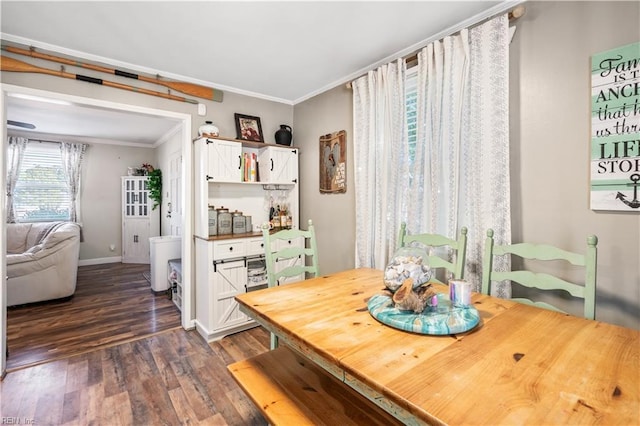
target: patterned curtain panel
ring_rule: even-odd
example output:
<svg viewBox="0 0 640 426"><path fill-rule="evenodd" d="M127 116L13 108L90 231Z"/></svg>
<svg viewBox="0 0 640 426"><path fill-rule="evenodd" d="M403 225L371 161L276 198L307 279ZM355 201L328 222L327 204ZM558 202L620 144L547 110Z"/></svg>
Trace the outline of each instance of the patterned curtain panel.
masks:
<svg viewBox="0 0 640 426"><path fill-rule="evenodd" d="M482 274L482 255L487 228L494 228L496 244L511 244L509 149L509 48L508 17L504 15L470 30L470 70L468 104L462 142L461 173L460 185L464 192L460 197L459 222L469 227L466 271L465 276L479 291ZM508 281L491 286L491 294L503 298L511 298L511 286ZM510 259L505 256L494 258L494 270L510 270Z"/></svg>
<svg viewBox="0 0 640 426"><path fill-rule="evenodd" d="M396 224L400 222L403 196L400 190L407 170L399 165L406 161L408 149L406 143L404 74L405 76L405 62L400 60L381 67L356 80L352 84L354 95L354 139L356 198L356 267L371 267L383 269L395 248L398 231Z"/></svg>
<svg viewBox="0 0 640 426"><path fill-rule="evenodd" d="M7 161L7 171L6 192L7 196L6 203L6 209L7 215L6 219L7 223L11 223L15 222L15 214L13 206L14 204L13 194L17 180L25 150L28 142L28 138L9 136L8 138Z"/></svg>
<svg viewBox="0 0 640 426"><path fill-rule="evenodd" d="M75 223L78 219L77 206L77 196L79 191L81 166L82 162L87 146L86 144L64 143L63 141L60 146L62 162L65 175L69 188L71 197L70 216L70 221Z"/></svg>
<svg viewBox="0 0 640 426"><path fill-rule="evenodd" d="M383 269L395 248L400 223L404 220L410 233L433 232L456 238L461 225L469 228L467 262L465 276L478 290L481 282L482 248L487 228L492 227L499 236L500 244L510 242L508 105L508 18L504 15L474 28L429 44L418 53L416 120L416 140L411 155L405 127L406 103L402 83L385 77L391 63L351 83L354 89L354 149L356 156L356 211L357 265ZM495 286L495 292L502 297L510 297L509 285ZM394 68L405 69L400 60Z"/></svg>

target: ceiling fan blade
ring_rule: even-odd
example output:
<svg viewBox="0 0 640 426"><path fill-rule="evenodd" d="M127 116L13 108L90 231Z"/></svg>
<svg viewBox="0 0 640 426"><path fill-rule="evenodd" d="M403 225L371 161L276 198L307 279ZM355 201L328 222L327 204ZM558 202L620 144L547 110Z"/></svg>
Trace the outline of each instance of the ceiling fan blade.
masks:
<svg viewBox="0 0 640 426"><path fill-rule="evenodd" d="M20 121L7 120L7 125L24 128L29 129L35 129L35 125L34 125L30 123L18 122Z"/></svg>

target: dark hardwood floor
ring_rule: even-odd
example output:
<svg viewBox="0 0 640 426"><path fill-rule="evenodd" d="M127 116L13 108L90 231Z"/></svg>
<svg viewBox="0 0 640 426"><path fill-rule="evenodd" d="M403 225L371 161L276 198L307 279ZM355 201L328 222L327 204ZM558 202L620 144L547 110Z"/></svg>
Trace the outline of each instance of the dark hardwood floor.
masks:
<svg viewBox="0 0 640 426"><path fill-rule="evenodd" d="M194 331L175 329L126 343L8 373L0 385L0 409L4 423L46 425L267 425L266 421L251 401L238 386L227 370L227 365L257 352L268 350L269 336L264 329L257 327L208 344Z"/></svg>
<svg viewBox="0 0 640 426"><path fill-rule="evenodd" d="M269 350L269 334L260 327L232 335L210 344L194 331L185 331L180 327L179 312L166 295L154 295L142 275L149 265L127 265L111 264L80 268L77 293L71 300L8 309L9 371L0 384L0 411L3 421L16 424L59 425L267 425L265 419L235 382L225 367L229 364Z"/></svg>
<svg viewBox="0 0 640 426"><path fill-rule="evenodd" d="M7 360L7 371L52 360L58 359L135 339L180 326L180 312L166 294L157 294L151 291L150 283L142 275L149 270L149 264L132 264L113 263L79 267L76 291L73 297L67 300L53 301L7 308L7 334L9 353Z"/></svg>

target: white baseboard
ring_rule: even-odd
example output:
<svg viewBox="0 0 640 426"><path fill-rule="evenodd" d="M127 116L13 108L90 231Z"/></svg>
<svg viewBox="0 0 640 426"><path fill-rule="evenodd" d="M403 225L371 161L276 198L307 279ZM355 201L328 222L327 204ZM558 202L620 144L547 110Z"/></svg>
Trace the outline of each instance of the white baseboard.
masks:
<svg viewBox="0 0 640 426"><path fill-rule="evenodd" d="M113 257L97 258L91 259L87 259L79 260L78 265L79 266L85 266L102 264L111 263L117 263L122 261L122 257L120 256L117 256Z"/></svg>

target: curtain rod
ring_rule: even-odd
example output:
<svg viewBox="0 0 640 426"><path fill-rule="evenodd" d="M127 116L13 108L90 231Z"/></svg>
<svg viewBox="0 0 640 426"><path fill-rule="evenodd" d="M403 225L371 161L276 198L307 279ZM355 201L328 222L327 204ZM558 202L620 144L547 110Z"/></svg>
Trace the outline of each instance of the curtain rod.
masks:
<svg viewBox="0 0 640 426"><path fill-rule="evenodd" d="M508 13L508 17L509 21L516 20L523 16L526 10L524 6L520 4L513 9ZM406 62L412 62L417 61L418 53L425 46L423 46L418 49L406 55L402 55L395 59L398 59L403 57ZM480 25L500 14L496 14L483 19L465 28L472 28L476 26ZM346 88L351 89L352 87L352 81L360 77L357 77L350 81L345 84ZM457 33L462 29L457 30L452 32L449 35ZM426 43L426 45L430 43ZM388 62L392 62L392 60Z"/></svg>
<svg viewBox="0 0 640 426"><path fill-rule="evenodd" d="M24 136L14 135L7 135L10 137L21 137L27 139L27 140L33 142L48 143L52 143L59 144L64 142L62 141L58 141L41 139L37 139Z"/></svg>
<svg viewBox="0 0 640 426"><path fill-rule="evenodd" d="M59 144L64 142L62 141L56 141L39 139L26 138L30 141L44 143L52 143Z"/></svg>

